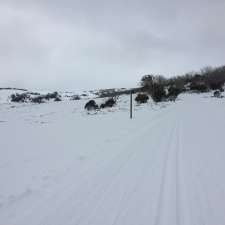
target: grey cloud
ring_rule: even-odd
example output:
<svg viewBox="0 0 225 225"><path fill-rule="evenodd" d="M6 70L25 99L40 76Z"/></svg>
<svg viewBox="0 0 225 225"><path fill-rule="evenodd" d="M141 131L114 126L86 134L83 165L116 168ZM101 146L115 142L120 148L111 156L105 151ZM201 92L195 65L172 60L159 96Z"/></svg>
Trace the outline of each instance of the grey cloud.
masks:
<svg viewBox="0 0 225 225"><path fill-rule="evenodd" d="M224 43L225 33L223 29L225 18L224 12L225 8L225 2L221 0L209 1L205 0L195 1L180 1L176 0L166 1L137 0L111 1L95 0L97 1L47 0L34 1L30 0L8 0L0 3L0 64L1 68L0 79L0 85L23 85L28 88L69 89L85 89L102 87L123 86L134 86L143 74L152 73L162 74L169 76L184 73L190 70L195 70L207 65L217 66L224 63L225 53L225 47Z"/></svg>

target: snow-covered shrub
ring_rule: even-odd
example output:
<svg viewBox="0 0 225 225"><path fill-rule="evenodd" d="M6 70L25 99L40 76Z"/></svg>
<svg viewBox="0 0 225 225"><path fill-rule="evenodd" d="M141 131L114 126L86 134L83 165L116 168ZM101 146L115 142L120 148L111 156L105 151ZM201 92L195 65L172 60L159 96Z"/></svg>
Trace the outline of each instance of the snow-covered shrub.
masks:
<svg viewBox="0 0 225 225"><path fill-rule="evenodd" d="M57 101L61 101L61 96L57 93L59 92L52 92L54 93L49 93L45 95L40 95L33 97L30 98L30 101L33 103L44 103L44 102L52 100Z"/></svg>
<svg viewBox="0 0 225 225"><path fill-rule="evenodd" d="M17 94L12 94L11 97L10 96L12 102L19 102L17 103L26 102L28 100L29 100L30 97L29 94L25 93L20 94L16 93Z"/></svg>
<svg viewBox="0 0 225 225"><path fill-rule="evenodd" d="M61 97L57 96L54 100L56 102L62 101Z"/></svg>
<svg viewBox="0 0 225 225"><path fill-rule="evenodd" d="M221 92L217 90L218 91L214 91L213 96L219 98L221 97Z"/></svg>
<svg viewBox="0 0 225 225"><path fill-rule="evenodd" d="M98 105L97 104L94 100L91 100L87 102L85 106L85 109L89 111L92 110L97 110L98 109Z"/></svg>
<svg viewBox="0 0 225 225"><path fill-rule="evenodd" d="M81 99L79 95L75 95L71 96L70 100L80 100Z"/></svg>
<svg viewBox="0 0 225 225"><path fill-rule="evenodd" d="M44 96L36 96L38 97L34 97L30 99L32 103L36 103L40 104L45 102L44 99L45 99Z"/></svg>
<svg viewBox="0 0 225 225"><path fill-rule="evenodd" d="M149 96L148 95L143 93L140 93L136 96L135 101L140 104L145 103L147 103L149 99Z"/></svg>
<svg viewBox="0 0 225 225"><path fill-rule="evenodd" d="M44 96L45 99L47 100L59 98L61 96L57 93L59 92L52 92L54 93L49 93Z"/></svg>
<svg viewBox="0 0 225 225"><path fill-rule="evenodd" d="M100 107L101 108L110 108L116 105L116 99L114 98L108 98L110 99L106 100L106 102L101 104Z"/></svg>

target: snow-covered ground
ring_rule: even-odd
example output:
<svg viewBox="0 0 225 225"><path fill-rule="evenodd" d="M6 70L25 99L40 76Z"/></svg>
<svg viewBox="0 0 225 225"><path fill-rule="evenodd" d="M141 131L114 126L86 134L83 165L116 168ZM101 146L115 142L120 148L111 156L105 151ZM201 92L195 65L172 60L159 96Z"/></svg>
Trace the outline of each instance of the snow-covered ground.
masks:
<svg viewBox="0 0 225 225"><path fill-rule="evenodd" d="M83 108L86 100L54 102L41 104L14 104L1 100L0 108L0 225L174 225L225 225L225 217L225 99L210 98L210 94L186 94L180 96L180 100L174 103L164 103L156 105L151 102L145 105L135 107L133 120L129 120L129 97L121 97L118 104L114 109L106 110L88 115ZM2 99L7 99L2 91Z"/></svg>

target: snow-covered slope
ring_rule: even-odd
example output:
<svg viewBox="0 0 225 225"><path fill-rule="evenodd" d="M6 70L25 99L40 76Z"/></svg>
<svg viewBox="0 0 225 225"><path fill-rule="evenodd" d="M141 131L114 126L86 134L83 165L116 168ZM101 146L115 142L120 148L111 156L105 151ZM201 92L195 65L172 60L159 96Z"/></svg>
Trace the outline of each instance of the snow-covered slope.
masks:
<svg viewBox="0 0 225 225"><path fill-rule="evenodd" d="M225 143L224 139L225 125L225 99L210 98L210 94L199 95L195 94L181 95L179 101L172 103L164 103L156 105L151 102L142 106L135 106L134 118L129 120L129 97L121 97L116 108L89 115L83 110L86 100L54 102L37 105L33 104L16 104L8 103L0 104L0 135L1 139L0 158L0 225L138 225L225 225Z"/></svg>

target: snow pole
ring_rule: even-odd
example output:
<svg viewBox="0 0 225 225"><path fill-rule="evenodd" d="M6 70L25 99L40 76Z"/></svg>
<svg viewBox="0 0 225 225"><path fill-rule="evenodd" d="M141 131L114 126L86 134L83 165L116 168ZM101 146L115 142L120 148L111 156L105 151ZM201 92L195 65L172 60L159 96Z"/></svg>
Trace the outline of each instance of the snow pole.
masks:
<svg viewBox="0 0 225 225"><path fill-rule="evenodd" d="M131 120L133 115L131 114L133 114L132 109L133 111L132 107L133 109L132 104L132 90L130 93L130 118Z"/></svg>

